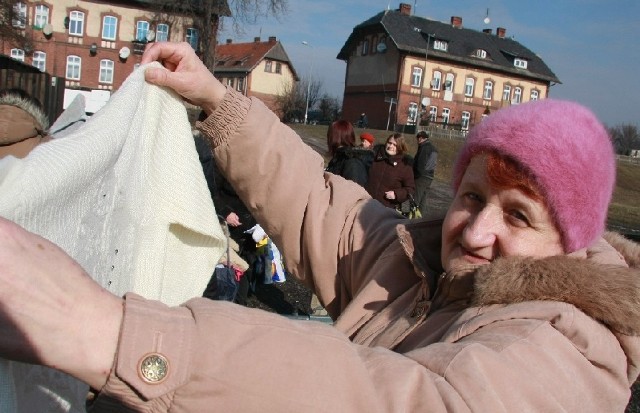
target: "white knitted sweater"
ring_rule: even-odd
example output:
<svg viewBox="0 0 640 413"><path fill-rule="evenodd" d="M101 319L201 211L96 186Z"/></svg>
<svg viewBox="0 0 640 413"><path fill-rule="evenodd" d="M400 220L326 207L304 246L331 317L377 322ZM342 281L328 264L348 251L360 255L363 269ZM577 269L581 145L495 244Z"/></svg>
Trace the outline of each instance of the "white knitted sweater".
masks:
<svg viewBox="0 0 640 413"><path fill-rule="evenodd" d="M184 106L178 96L167 90L147 84L144 80L145 67L141 67L132 74L104 107L81 127L67 136L39 146L25 159L7 158L0 161L0 215L54 242L79 262L88 273L105 288L119 296L131 291L173 306L202 293L223 250L225 242L198 158ZM0 412L83 412L87 387L70 377L49 369L0 360Z"/></svg>

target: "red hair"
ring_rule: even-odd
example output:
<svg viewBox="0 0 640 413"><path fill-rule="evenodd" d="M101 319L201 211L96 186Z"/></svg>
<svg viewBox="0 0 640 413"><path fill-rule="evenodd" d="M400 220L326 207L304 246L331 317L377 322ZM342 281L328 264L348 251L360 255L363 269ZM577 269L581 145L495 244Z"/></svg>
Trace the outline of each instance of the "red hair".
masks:
<svg viewBox="0 0 640 413"><path fill-rule="evenodd" d="M352 124L345 120L339 120L332 123L327 130L327 146L329 151L332 156L335 155L337 149L342 146L355 147L355 134Z"/></svg>
<svg viewBox="0 0 640 413"><path fill-rule="evenodd" d="M487 152L486 167L487 176L491 185L497 189L517 189L521 191L531 199L544 203L544 198L540 190L538 185L530 174L525 171L516 161L508 157L503 156L493 151Z"/></svg>

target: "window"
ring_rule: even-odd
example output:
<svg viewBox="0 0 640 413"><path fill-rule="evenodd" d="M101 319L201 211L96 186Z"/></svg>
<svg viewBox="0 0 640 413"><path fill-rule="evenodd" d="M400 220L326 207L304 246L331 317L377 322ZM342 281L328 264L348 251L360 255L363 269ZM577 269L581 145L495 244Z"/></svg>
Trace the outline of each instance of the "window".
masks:
<svg viewBox="0 0 640 413"><path fill-rule="evenodd" d="M537 90L533 90L531 91L530 100L533 101L537 101L539 98L539 91Z"/></svg>
<svg viewBox="0 0 640 413"><path fill-rule="evenodd" d="M487 54L487 52L485 50L481 49L477 49L475 53L475 56L482 59L486 58Z"/></svg>
<svg viewBox="0 0 640 413"><path fill-rule="evenodd" d="M514 104L518 104L521 103L522 94L522 90L520 87L516 87L514 90L514 94L512 103Z"/></svg>
<svg viewBox="0 0 640 413"><path fill-rule="evenodd" d="M453 91L454 83L454 75L451 73L450 73L446 75L446 79L444 87L445 91Z"/></svg>
<svg viewBox="0 0 640 413"><path fill-rule="evenodd" d="M72 80L80 80L81 66L81 58L77 56L71 55L67 57L66 74L66 78Z"/></svg>
<svg viewBox="0 0 640 413"><path fill-rule="evenodd" d="M493 87L493 82L491 81L485 81L483 95L483 99L488 100L492 99Z"/></svg>
<svg viewBox="0 0 640 413"><path fill-rule="evenodd" d="M505 101L510 101L511 99L511 86L507 85L505 85L503 89L502 100Z"/></svg>
<svg viewBox="0 0 640 413"><path fill-rule="evenodd" d="M441 72L437 71L434 71L433 78L431 82L431 85L432 89L436 90L440 90L441 86L441 79L442 75Z"/></svg>
<svg viewBox="0 0 640 413"><path fill-rule="evenodd" d="M417 103L413 102L411 102L410 104L409 102L408 112L408 116L407 123L410 124L415 124L417 117L418 107Z"/></svg>
<svg viewBox="0 0 640 413"><path fill-rule="evenodd" d="M163 42L168 41L169 37L169 25L167 24L161 23L156 25L156 42Z"/></svg>
<svg viewBox="0 0 640 413"><path fill-rule="evenodd" d="M11 49L10 54L11 58L12 58L19 61L24 62L25 54L24 50L20 49Z"/></svg>
<svg viewBox="0 0 640 413"><path fill-rule="evenodd" d="M33 56L32 65L37 68L42 72L46 71L46 53L45 53L41 51L34 51Z"/></svg>
<svg viewBox="0 0 640 413"><path fill-rule="evenodd" d="M48 23L49 15L49 8L44 5L35 5L35 14L34 25L36 29L41 29Z"/></svg>
<svg viewBox="0 0 640 413"><path fill-rule="evenodd" d="M236 86L236 90L242 92L244 92L244 83L245 79L243 78L238 78L238 80Z"/></svg>
<svg viewBox="0 0 640 413"><path fill-rule="evenodd" d="M102 83L109 83L109 84L113 83L114 67L114 61L105 59L100 61L100 71L99 82Z"/></svg>
<svg viewBox="0 0 640 413"><path fill-rule="evenodd" d="M103 23L102 38L106 40L116 40L117 26L118 21L116 17L112 16L104 16Z"/></svg>
<svg viewBox="0 0 640 413"><path fill-rule="evenodd" d="M14 9L15 15L12 21L12 25L17 28L21 28L24 29L26 25L27 7L25 3L19 2L14 5Z"/></svg>
<svg viewBox="0 0 640 413"><path fill-rule="evenodd" d="M411 86L418 87L422 86L421 85L423 69L421 67L415 66L414 65L411 80Z"/></svg>
<svg viewBox="0 0 640 413"><path fill-rule="evenodd" d="M277 62L275 68L275 73L280 74L281 74L282 68L282 64L279 62Z"/></svg>
<svg viewBox="0 0 640 413"><path fill-rule="evenodd" d="M272 72L272 61L268 60L265 60L265 72Z"/></svg>
<svg viewBox="0 0 640 413"><path fill-rule="evenodd" d="M369 45L369 41L365 39L362 44L361 54L363 55L363 56L368 54Z"/></svg>
<svg viewBox="0 0 640 413"><path fill-rule="evenodd" d="M433 46L434 50L447 51L448 47L448 43L445 41L439 40L435 40L433 44Z"/></svg>
<svg viewBox="0 0 640 413"><path fill-rule="evenodd" d="M146 42L149 28L149 22L140 20L136 24L136 33L135 37L136 41L141 42Z"/></svg>
<svg viewBox="0 0 640 413"><path fill-rule="evenodd" d="M186 40L191 46L194 50L198 50L199 41L199 37L198 30L194 28L187 28L186 33Z"/></svg>
<svg viewBox="0 0 640 413"><path fill-rule="evenodd" d="M473 96L475 80L473 78L469 77L465 79L465 89L464 94L469 97Z"/></svg>
<svg viewBox="0 0 640 413"><path fill-rule="evenodd" d="M463 130L467 130L469 129L470 113L466 111L463 111L461 117L461 129Z"/></svg>
<svg viewBox="0 0 640 413"><path fill-rule="evenodd" d="M70 13L69 28L68 30L70 35L81 36L83 35L84 13L79 11L73 11Z"/></svg>
<svg viewBox="0 0 640 413"><path fill-rule="evenodd" d="M448 108L443 108L442 114L443 122L444 124L448 124L450 119L450 109Z"/></svg>
<svg viewBox="0 0 640 413"><path fill-rule="evenodd" d="M234 79L232 78L228 78L226 81L226 85L232 88L234 85Z"/></svg>
<svg viewBox="0 0 640 413"><path fill-rule="evenodd" d="M438 111L436 106L431 106L429 112L429 120L432 122L436 121L437 117L437 113Z"/></svg>
<svg viewBox="0 0 640 413"><path fill-rule="evenodd" d="M514 61L514 66L519 68L526 69L527 69L527 61L523 59L519 58L515 58Z"/></svg>

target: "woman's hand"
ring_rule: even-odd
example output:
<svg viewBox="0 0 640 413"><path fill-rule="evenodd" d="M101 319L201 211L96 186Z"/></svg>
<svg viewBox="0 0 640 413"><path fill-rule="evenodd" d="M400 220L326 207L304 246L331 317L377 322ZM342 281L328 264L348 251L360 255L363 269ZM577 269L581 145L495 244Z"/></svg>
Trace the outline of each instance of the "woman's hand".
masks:
<svg viewBox="0 0 640 413"><path fill-rule="evenodd" d="M68 373L98 389L104 385L112 366L117 347L119 332L123 314L123 301L102 288L88 276L84 270L60 248L43 238L27 231L11 221L0 217L0 357L52 367Z"/></svg>
<svg viewBox="0 0 640 413"><path fill-rule="evenodd" d="M232 226L233 227L237 227L241 225L242 224L238 216L235 212L230 212L225 219L228 225Z"/></svg>
<svg viewBox="0 0 640 413"><path fill-rule="evenodd" d="M170 88L194 105L200 106L208 115L214 111L222 100L226 91L225 87L221 84L205 66L193 49L188 43L156 42L148 46L142 57L141 63L145 64L154 61L159 61L167 70L152 68L146 69L145 78L149 83Z"/></svg>
<svg viewBox="0 0 640 413"><path fill-rule="evenodd" d="M386 199L391 200L395 200L396 198L395 192L393 191L387 191L384 196L385 196Z"/></svg>

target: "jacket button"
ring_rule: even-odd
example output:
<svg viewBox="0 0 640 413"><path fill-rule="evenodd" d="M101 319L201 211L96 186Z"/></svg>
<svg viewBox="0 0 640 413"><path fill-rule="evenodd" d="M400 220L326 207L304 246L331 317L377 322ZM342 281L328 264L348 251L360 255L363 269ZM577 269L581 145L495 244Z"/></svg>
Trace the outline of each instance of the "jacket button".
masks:
<svg viewBox="0 0 640 413"><path fill-rule="evenodd" d="M142 380L149 384L159 384L165 379L168 374L169 366L168 360L163 355L156 353L151 353L144 356L139 363L139 373Z"/></svg>

